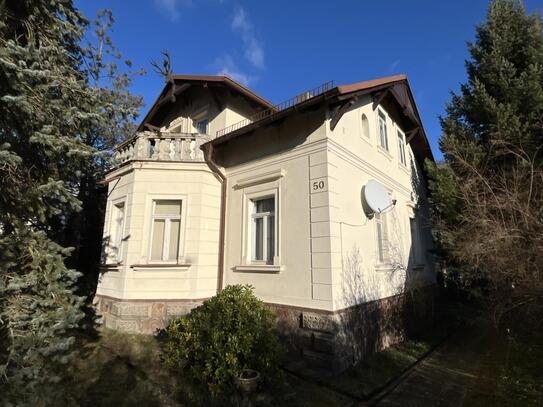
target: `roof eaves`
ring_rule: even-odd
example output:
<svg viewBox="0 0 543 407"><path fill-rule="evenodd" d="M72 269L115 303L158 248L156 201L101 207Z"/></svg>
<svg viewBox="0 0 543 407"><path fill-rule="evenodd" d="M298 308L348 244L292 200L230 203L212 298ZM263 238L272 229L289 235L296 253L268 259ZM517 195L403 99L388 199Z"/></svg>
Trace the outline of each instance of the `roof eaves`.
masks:
<svg viewBox="0 0 543 407"><path fill-rule="evenodd" d="M266 108L272 108L273 104L247 87L227 76L196 75L173 75L172 78L176 81L189 81L212 82L223 82L234 89ZM170 84L166 83L146 114L136 130L141 131L144 125L151 117L155 112L155 107Z"/></svg>
<svg viewBox="0 0 543 407"><path fill-rule="evenodd" d="M245 126L224 135L216 138L205 143L202 146L209 144L218 145L252 131L266 124L270 124L279 119L290 114L290 113L300 109L304 109L319 102L332 98L338 95L338 87L335 87L322 94L299 103L286 109L280 111L266 118L249 124Z"/></svg>

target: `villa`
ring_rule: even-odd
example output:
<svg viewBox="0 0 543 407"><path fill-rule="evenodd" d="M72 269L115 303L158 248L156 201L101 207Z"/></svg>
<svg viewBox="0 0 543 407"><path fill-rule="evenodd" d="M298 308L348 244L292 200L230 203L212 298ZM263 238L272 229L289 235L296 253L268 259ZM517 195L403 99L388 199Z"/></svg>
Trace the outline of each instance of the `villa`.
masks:
<svg viewBox="0 0 543 407"><path fill-rule="evenodd" d="M339 370L364 354L400 339L405 318L400 306L409 292L424 299L425 309L429 309L435 277L432 242L423 169L425 159L434 160L405 74L339 86L329 82L276 106L229 77L173 75L141 123L135 136L117 147L117 165L107 174L108 196L104 230L104 260L95 301L106 326L124 331L150 333L165 326L169 318L184 314L229 284L251 284L256 294L279 315L281 333L310 360L333 364ZM368 208L363 189L371 181L385 188L392 204L375 212Z"/></svg>

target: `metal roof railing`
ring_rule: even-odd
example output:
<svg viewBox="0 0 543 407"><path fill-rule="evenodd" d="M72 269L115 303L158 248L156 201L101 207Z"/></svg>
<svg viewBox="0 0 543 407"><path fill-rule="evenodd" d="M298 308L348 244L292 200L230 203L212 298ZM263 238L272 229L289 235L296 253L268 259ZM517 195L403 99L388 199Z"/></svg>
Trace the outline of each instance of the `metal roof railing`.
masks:
<svg viewBox="0 0 543 407"><path fill-rule="evenodd" d="M334 81L329 81L314 88L304 92L294 97L275 105L271 108L262 111L255 114L250 117L233 124L216 132L216 138L218 138L239 129L262 120L273 116L278 113L317 96L321 95L330 90L334 87Z"/></svg>

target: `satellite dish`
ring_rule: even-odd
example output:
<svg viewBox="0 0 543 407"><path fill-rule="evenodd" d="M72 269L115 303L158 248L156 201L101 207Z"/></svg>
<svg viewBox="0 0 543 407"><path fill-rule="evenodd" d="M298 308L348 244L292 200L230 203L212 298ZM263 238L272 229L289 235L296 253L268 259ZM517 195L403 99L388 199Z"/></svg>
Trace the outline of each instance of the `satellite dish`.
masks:
<svg viewBox="0 0 543 407"><path fill-rule="evenodd" d="M383 185L378 182L374 180L369 180L364 189L364 199L366 204L373 213L381 213L395 204L391 199L388 191Z"/></svg>

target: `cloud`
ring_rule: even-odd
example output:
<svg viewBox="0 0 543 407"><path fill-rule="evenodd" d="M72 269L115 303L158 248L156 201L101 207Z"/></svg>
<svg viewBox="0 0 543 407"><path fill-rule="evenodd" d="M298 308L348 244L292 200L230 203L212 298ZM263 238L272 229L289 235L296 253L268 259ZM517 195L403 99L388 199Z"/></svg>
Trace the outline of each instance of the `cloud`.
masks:
<svg viewBox="0 0 543 407"><path fill-rule="evenodd" d="M192 5L192 0L154 0L155 4L157 8L173 22L175 22L179 20L181 14L180 13L179 8L184 7L188 7Z"/></svg>
<svg viewBox="0 0 543 407"><path fill-rule="evenodd" d="M394 73L399 65L400 64L400 60L398 59L394 61L387 67L387 72L390 73Z"/></svg>
<svg viewBox="0 0 543 407"><path fill-rule="evenodd" d="M245 47L245 56L252 65L260 69L264 69L264 52L262 44L256 37L254 26L249 20L245 11L242 7L238 7L233 17L231 27L234 32L239 32Z"/></svg>
<svg viewBox="0 0 543 407"><path fill-rule="evenodd" d="M245 73L239 70L233 59L230 55L226 55L217 58L212 66L212 67L216 69L216 75L221 75L228 76L237 81L245 85L249 85L250 83L254 83L258 78L254 76Z"/></svg>

